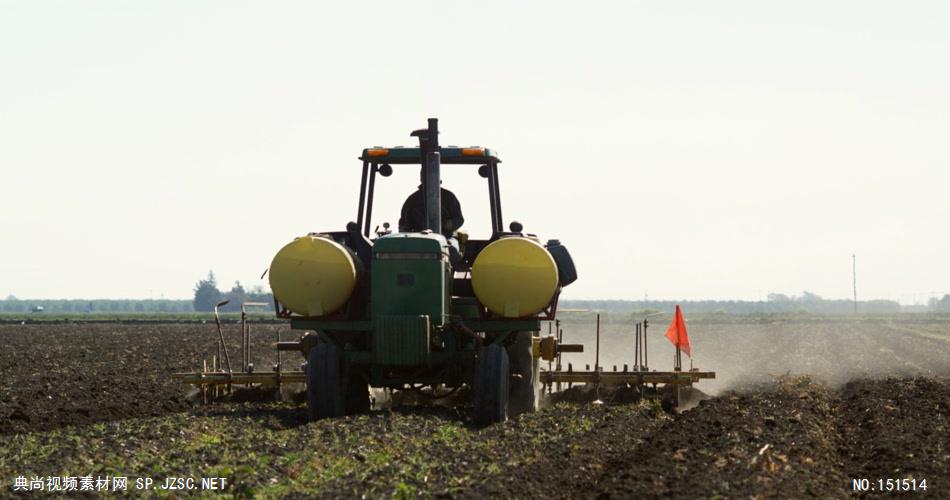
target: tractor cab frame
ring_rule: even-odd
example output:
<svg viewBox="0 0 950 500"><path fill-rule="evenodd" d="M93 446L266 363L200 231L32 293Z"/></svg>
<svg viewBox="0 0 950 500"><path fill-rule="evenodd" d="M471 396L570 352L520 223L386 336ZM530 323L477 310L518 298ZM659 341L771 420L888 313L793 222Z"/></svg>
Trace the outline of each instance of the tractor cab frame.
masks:
<svg viewBox="0 0 950 500"><path fill-rule="evenodd" d="M364 236L369 237L371 233L371 221L377 175L387 177L392 174L392 165L422 165L422 148L413 148L398 147L394 148L365 148L359 159L363 161L359 206L356 222L361 228ZM479 165L478 170L479 175L487 180L489 203L491 214L491 227L493 235L503 232L503 224L498 169L498 165L501 161L493 150L476 146L465 148L452 146L440 148L440 165ZM425 178L424 184L430 182Z"/></svg>

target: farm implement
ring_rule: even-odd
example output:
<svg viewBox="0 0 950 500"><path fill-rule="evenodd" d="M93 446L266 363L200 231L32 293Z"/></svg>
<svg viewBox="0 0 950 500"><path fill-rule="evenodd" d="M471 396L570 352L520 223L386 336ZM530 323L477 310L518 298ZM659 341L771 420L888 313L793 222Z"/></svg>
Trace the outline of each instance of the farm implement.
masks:
<svg viewBox="0 0 950 500"><path fill-rule="evenodd" d="M671 409L680 407L682 391L703 379L715 379L715 373L691 368L685 372L682 367L680 350L677 346L673 371L658 371L649 369L647 354L649 319L645 318L634 324L633 335L634 356L632 363L614 364L609 372L600 362L601 331L600 314L596 314L595 361L592 369L588 363L583 370L575 370L572 363L562 364L562 352L583 352L583 345L563 343L564 332L559 319L549 323L548 336L540 338L541 357L548 362L548 369L540 371L540 381L545 391L549 394L571 388L575 384L583 384L593 387L596 397L595 402L600 402L600 386L633 388L638 397L645 399L658 399ZM554 352L546 344L558 346Z"/></svg>
<svg viewBox="0 0 950 500"><path fill-rule="evenodd" d="M256 370L250 360L250 336L246 308L260 304L242 305L242 364L233 367L218 320L219 351L201 372L179 374L185 382L200 387L205 395L238 386L306 384L308 416L314 420L369 411L371 388L418 392L429 397L441 397L465 387L470 388L475 421L484 425L538 409L543 392L578 384L631 386L647 397L647 388L671 387L672 403L678 403L679 389L715 374L681 369L678 359L672 372L649 371L646 361L646 321L637 327L635 360L622 371L605 371L599 362L599 317L595 369L575 370L570 362L563 370L562 355L583 350L583 346L563 343L563 331L557 319L559 292L578 278L567 248L556 238L545 242L514 221L504 228L499 181L500 159L495 151L481 147L440 146L437 119L429 119L427 128L414 131L419 147L366 148L361 153L362 167L357 217L341 231L313 232L293 240L278 251L267 271L277 317L288 320L291 329L305 332L292 342L275 338L279 361L269 370ZM483 240L468 237L457 198L441 186L442 168L473 168L487 185L491 236ZM374 227L373 210L377 183L414 164L422 182L404 205L396 233L387 222ZM305 361L300 369L284 370L281 354L288 351L301 352ZM557 325L557 334L541 335L543 322Z"/></svg>

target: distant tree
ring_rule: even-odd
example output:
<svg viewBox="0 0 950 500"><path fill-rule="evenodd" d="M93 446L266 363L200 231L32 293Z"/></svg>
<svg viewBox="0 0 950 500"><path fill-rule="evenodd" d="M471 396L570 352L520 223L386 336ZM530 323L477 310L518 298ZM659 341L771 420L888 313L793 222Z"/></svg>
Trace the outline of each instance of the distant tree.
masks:
<svg viewBox="0 0 950 500"><path fill-rule="evenodd" d="M18 300L14 294L9 294L6 298L5 300L10 301L14 301Z"/></svg>
<svg viewBox="0 0 950 500"><path fill-rule="evenodd" d="M805 302L818 302L822 301L822 298L816 294L804 290L800 298L800 301Z"/></svg>
<svg viewBox="0 0 950 500"><path fill-rule="evenodd" d="M224 311L239 311L242 303L248 300L246 291L239 281L236 281L230 290L224 294L223 298L229 301L228 305L224 306Z"/></svg>
<svg viewBox="0 0 950 500"><path fill-rule="evenodd" d="M769 293L766 299L770 302L779 302L784 303L791 302L791 298L785 294L777 293Z"/></svg>
<svg viewBox="0 0 950 500"><path fill-rule="evenodd" d="M196 283L194 290L194 301L193 299L194 310L202 312L212 311L214 307L221 299L222 295L220 291L217 287L216 279L212 271L209 271L208 277Z"/></svg>
<svg viewBox="0 0 950 500"><path fill-rule="evenodd" d="M644 307L633 310L629 315L629 320L636 322L641 320L649 315L651 315L662 312L660 310L648 307Z"/></svg>
<svg viewBox="0 0 950 500"><path fill-rule="evenodd" d="M273 295L261 285L257 285L252 287L251 287L247 295L247 300L258 302L268 303L267 310L272 310L273 302Z"/></svg>
<svg viewBox="0 0 950 500"><path fill-rule="evenodd" d="M932 302L933 309L940 312L950 312L950 294L946 294L939 300L934 299Z"/></svg>

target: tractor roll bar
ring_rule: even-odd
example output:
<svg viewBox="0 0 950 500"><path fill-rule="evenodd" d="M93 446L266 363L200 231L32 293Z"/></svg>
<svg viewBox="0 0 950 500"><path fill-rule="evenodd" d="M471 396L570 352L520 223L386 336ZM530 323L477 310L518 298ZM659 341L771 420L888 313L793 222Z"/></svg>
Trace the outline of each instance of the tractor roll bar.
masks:
<svg viewBox="0 0 950 500"><path fill-rule="evenodd" d="M494 173L493 175L493 170L490 166L486 165L487 169L486 176L489 193L489 203L492 228L492 232L495 233L499 232L499 218L497 213L497 209L495 201L497 198L497 194L495 190L495 185L493 181Z"/></svg>
<svg viewBox="0 0 950 500"><path fill-rule="evenodd" d="M361 180L360 201L357 219L357 227L362 228L362 232L368 238L370 234L375 186L375 178L381 164L364 162L365 166ZM497 162L491 160L485 165L488 166L487 179L492 232L496 233L504 232L498 172ZM439 163L441 168L441 157Z"/></svg>
<svg viewBox="0 0 950 500"><path fill-rule="evenodd" d="M421 164L423 168L423 191L425 195L426 227L437 234L441 234L441 179L442 149L439 144L438 118L428 118L428 128L413 131L411 136L419 138L419 154L418 163L404 155L400 158L384 159L385 164ZM490 153L487 157L465 156L453 156L447 162L454 164L477 164L483 162L489 190L489 203L493 235L505 231L502 212L498 170L499 159ZM356 225L366 238L370 236L371 229L376 175L380 168L380 164L373 160L372 155L364 154L361 158L363 162L360 191L360 197Z"/></svg>
<svg viewBox="0 0 950 500"><path fill-rule="evenodd" d="M371 165L368 193L367 199L366 218L364 232L364 236L369 237L372 217L372 213L375 185L376 174L379 168L378 164L375 163Z"/></svg>
<svg viewBox="0 0 950 500"><path fill-rule="evenodd" d="M363 164L359 201L357 224L362 225L364 218L363 219L365 205L367 204L366 193L368 170L370 167L369 161L364 161Z"/></svg>
<svg viewBox="0 0 950 500"><path fill-rule="evenodd" d="M491 162L490 182L492 183L494 195L494 211L493 224L495 225L494 232L504 232L502 213L498 171L497 166L497 162Z"/></svg>

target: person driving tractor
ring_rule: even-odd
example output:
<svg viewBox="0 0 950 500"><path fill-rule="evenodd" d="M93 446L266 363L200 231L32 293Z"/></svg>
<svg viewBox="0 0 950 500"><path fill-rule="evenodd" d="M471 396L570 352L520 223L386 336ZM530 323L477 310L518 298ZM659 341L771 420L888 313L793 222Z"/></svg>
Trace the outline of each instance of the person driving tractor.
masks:
<svg viewBox="0 0 950 500"><path fill-rule="evenodd" d="M409 195L403 205L398 225L399 232L420 232L426 228L425 198L424 187L424 167L420 172L420 184L415 192ZM451 238L455 232L463 225L464 219L458 199L451 191L440 187L441 194L442 230L444 236Z"/></svg>

